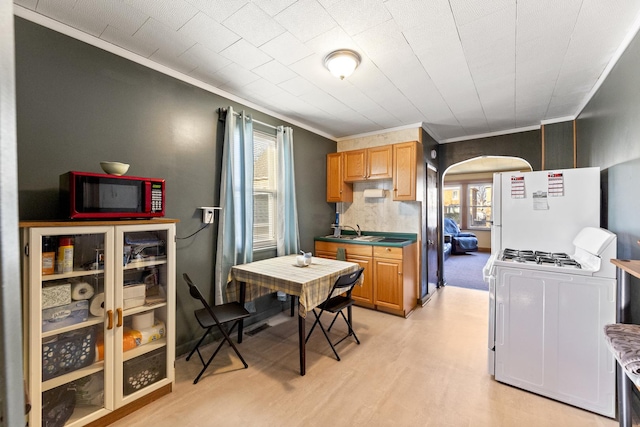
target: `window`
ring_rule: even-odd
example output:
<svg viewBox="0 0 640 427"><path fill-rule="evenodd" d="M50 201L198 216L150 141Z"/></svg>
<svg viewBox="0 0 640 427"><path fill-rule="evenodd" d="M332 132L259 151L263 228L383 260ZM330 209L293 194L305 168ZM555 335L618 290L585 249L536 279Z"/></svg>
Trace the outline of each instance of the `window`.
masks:
<svg viewBox="0 0 640 427"><path fill-rule="evenodd" d="M492 185L487 183L480 183L478 184L471 184L467 185L468 203L468 211L469 215L467 221L467 228L490 228L491 222L491 205Z"/></svg>
<svg viewBox="0 0 640 427"><path fill-rule="evenodd" d="M276 247L277 178L276 165L276 136L268 133L254 130L254 216L253 239L254 249L261 249Z"/></svg>
<svg viewBox="0 0 640 427"><path fill-rule="evenodd" d="M446 218L450 218L456 221L459 225L461 221L460 214L460 201L459 196L461 187L459 186L446 186L443 193L444 211L444 215Z"/></svg>
<svg viewBox="0 0 640 427"><path fill-rule="evenodd" d="M491 225L492 184L489 182L459 182L455 183L448 183L444 188L443 195L444 217L453 219L459 225L461 229L488 229ZM461 198L460 195L467 195Z"/></svg>

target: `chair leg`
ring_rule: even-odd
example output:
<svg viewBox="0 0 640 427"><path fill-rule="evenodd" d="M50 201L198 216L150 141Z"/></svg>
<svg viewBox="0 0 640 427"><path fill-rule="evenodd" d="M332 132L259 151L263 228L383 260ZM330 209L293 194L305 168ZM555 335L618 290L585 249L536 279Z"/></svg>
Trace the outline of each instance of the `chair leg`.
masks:
<svg viewBox="0 0 640 427"><path fill-rule="evenodd" d="M213 327L209 327L205 332L193 349L191 351L187 357L185 361L189 361L191 357L196 350L198 350L199 355L200 354L199 349L199 347L202 342L205 338L210 332L212 328ZM200 355L203 365L204 361Z"/></svg>
<svg viewBox="0 0 640 427"><path fill-rule="evenodd" d="M307 343L314 329L318 323L319 322L319 318L318 315L315 310L312 310L313 314L314 314L316 319L313 324L307 335L305 340L305 344Z"/></svg>
<svg viewBox="0 0 640 427"><path fill-rule="evenodd" d="M246 362L233 342L229 335L235 326L239 324L242 320L239 320L232 325L230 332L228 333L227 332L224 328L221 328L221 331L224 336L225 339L233 349L242 362L245 368L248 368L248 364Z"/></svg>
<svg viewBox="0 0 640 427"><path fill-rule="evenodd" d="M210 364L221 348L225 341L223 340L222 340L214 352L208 360L207 362L202 365L204 365L202 369L197 376L194 381L193 384L197 384L197 383Z"/></svg>
<svg viewBox="0 0 640 427"><path fill-rule="evenodd" d="M335 348L333 343L332 343L330 338L324 328L320 322L318 322L320 328L331 347L338 362L339 361L341 360Z"/></svg>
<svg viewBox="0 0 640 427"><path fill-rule="evenodd" d="M315 309L314 311L313 309L314 316L315 314L316 319L305 341L305 343L307 342L316 325L318 325L323 333L327 341L330 345L335 355L337 360L339 361L341 360L331 340L320 321L320 318L324 310L321 310L320 314L316 313Z"/></svg>
<svg viewBox="0 0 640 427"><path fill-rule="evenodd" d="M327 330L328 331L330 331L333 326L335 322L338 317L338 314L340 313L336 313L332 321Z"/></svg>
<svg viewBox="0 0 640 427"><path fill-rule="evenodd" d="M352 335L359 346L360 342L352 327L350 323L344 314L342 310L339 313L343 318L348 327L348 334L344 336L344 337L334 344L336 345L338 344L347 338ZM336 314L337 318L338 314Z"/></svg>
<svg viewBox="0 0 640 427"><path fill-rule="evenodd" d="M230 327L228 333L225 327L220 328L223 338L220 342L213 354L210 357L206 363L205 363L199 350L197 350L200 343L204 338L204 335L198 344L191 353L186 360L188 360L196 349L204 366L195 379L193 384L197 384L200 378L206 370L217 354L225 342L228 342L242 362L245 369L248 368L248 365L240 353L231 339L229 334L232 333L233 329L240 323L237 321ZM206 331L205 336L213 327L213 326Z"/></svg>

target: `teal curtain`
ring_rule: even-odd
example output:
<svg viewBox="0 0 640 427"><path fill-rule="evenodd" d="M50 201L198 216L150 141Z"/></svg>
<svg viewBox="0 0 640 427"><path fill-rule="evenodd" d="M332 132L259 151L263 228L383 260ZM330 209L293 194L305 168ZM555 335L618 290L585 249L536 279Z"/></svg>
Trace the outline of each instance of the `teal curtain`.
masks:
<svg viewBox="0 0 640 427"><path fill-rule="evenodd" d="M295 176L294 167L293 144L293 130L289 127L278 126L276 139L277 155L278 194L277 201L278 220L277 229L277 255L280 256L298 253L300 246L299 242L298 219L296 201Z"/></svg>
<svg viewBox="0 0 640 427"><path fill-rule="evenodd" d="M220 202L221 208L219 221L215 277L215 300L218 305L226 300L225 294L230 268L235 265L253 262L253 153L253 128L251 116L242 111L236 115L232 107L228 107L226 115L220 189Z"/></svg>

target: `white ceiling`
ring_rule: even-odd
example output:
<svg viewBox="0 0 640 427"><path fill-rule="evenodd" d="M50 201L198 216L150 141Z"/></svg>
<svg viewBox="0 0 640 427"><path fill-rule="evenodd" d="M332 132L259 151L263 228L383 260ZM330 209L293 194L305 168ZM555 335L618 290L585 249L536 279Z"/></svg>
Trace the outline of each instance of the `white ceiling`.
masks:
<svg viewBox="0 0 640 427"><path fill-rule="evenodd" d="M536 126L546 122L569 120L576 116L597 87L599 79L637 31L640 2L636 0L185 0L15 0L17 15L42 23L51 20L77 30L142 57L230 94L277 117L284 118L329 137L338 138L421 124L439 142ZM362 64L350 78L340 82L323 67L323 59L331 50L352 48L362 55Z"/></svg>

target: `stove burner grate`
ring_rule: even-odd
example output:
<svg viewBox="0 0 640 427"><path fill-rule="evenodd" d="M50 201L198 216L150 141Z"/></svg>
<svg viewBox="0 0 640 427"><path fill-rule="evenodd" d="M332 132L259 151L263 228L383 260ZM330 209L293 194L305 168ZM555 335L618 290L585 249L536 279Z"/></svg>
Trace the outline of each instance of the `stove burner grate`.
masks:
<svg viewBox="0 0 640 427"><path fill-rule="evenodd" d="M572 259L557 259L557 264L562 267L573 267L578 269L582 268L581 264L576 261Z"/></svg>
<svg viewBox="0 0 640 427"><path fill-rule="evenodd" d="M500 259L504 261L510 261L520 263L534 263L540 265L545 265L550 266L554 265L558 267L565 267L582 268L580 264L565 253L527 250L518 250L509 248L505 248Z"/></svg>

